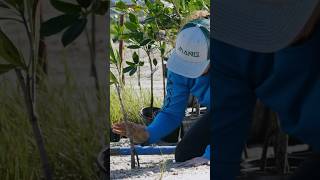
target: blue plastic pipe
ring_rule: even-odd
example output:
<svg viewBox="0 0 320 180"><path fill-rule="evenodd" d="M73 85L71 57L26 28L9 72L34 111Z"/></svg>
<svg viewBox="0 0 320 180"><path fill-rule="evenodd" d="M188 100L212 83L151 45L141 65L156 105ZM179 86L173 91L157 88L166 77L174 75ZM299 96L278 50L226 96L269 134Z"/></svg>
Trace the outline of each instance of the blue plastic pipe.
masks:
<svg viewBox="0 0 320 180"><path fill-rule="evenodd" d="M137 152L138 155L157 155L170 154L174 154L175 152L176 146L135 146L135 148ZM117 148L111 147L110 152L111 155L130 155L130 147L115 147Z"/></svg>

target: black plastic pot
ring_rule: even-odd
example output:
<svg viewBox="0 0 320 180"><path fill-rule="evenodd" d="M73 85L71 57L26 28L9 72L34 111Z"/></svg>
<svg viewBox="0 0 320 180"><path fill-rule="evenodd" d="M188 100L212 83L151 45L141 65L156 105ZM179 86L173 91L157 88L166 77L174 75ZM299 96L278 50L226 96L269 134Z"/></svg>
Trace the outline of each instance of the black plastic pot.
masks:
<svg viewBox="0 0 320 180"><path fill-rule="evenodd" d="M140 110L140 116L142 117L146 124L147 125L151 124L151 123L153 119L157 114L160 110L160 108L156 107L150 108L152 107L146 107Z"/></svg>
<svg viewBox="0 0 320 180"><path fill-rule="evenodd" d="M140 110L140 115L144 120L146 124L147 125L151 124L154 118L161 109L154 106L152 110L151 107L146 107ZM179 139L180 126L171 133L165 137L161 139L163 141L167 143L177 143Z"/></svg>
<svg viewBox="0 0 320 180"><path fill-rule="evenodd" d="M96 162L98 167L99 167L100 173L100 179L102 180L106 180L110 179L110 146L108 145L101 149L101 150L98 154Z"/></svg>
<svg viewBox="0 0 320 180"><path fill-rule="evenodd" d="M111 129L110 131L110 142L119 142L120 140L120 135L118 134L113 133Z"/></svg>

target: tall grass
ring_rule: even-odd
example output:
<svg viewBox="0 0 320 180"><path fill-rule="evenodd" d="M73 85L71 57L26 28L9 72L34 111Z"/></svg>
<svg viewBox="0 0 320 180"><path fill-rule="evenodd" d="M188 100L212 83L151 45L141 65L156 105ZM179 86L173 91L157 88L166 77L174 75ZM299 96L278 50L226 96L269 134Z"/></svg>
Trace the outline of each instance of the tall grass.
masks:
<svg viewBox="0 0 320 180"><path fill-rule="evenodd" d="M139 113L142 108L145 107L150 106L150 97L151 97L150 93L148 89L142 89L141 91L128 86L126 86L122 92L122 94L124 101L125 108L127 109L128 119L130 121L138 123L144 123ZM115 90L114 88L111 88L110 99L110 115L111 123L113 123L118 122L123 120L123 113L121 112L120 103ZM154 102L154 106L157 107L161 107L162 103L162 99L159 97L155 97Z"/></svg>
<svg viewBox="0 0 320 180"><path fill-rule="evenodd" d="M99 179L98 170L95 161L98 153L102 147L101 139L108 139L106 129L103 125L104 117L103 106L97 104L95 93L87 89L79 88L73 85L64 84L66 85L52 86L46 85L39 90L39 95L37 98L37 107L41 128L43 132L45 140L45 145L49 155L50 162L54 172L54 179L65 179L88 180ZM27 113L24 104L21 92L13 83L7 81L1 80L0 87L0 180L37 180L42 178L40 159L37 150L36 144L33 137L30 124L27 118Z"/></svg>

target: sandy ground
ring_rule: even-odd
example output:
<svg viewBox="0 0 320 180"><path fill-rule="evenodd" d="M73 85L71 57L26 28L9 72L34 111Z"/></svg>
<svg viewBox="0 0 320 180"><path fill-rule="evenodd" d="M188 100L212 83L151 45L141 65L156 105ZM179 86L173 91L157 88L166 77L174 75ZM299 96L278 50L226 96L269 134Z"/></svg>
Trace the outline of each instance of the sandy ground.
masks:
<svg viewBox="0 0 320 180"><path fill-rule="evenodd" d="M125 179L129 180L144 179L153 180L157 179L172 180L176 180L180 179L187 180L201 179L206 180L210 179L210 169L209 165L205 165L196 167L184 168L176 168L175 165L177 165L173 162L174 158L174 155L145 155L139 156L140 162L140 168L135 169L131 171L130 164L130 156L113 156L109 159L111 159L111 170L110 174L111 179Z"/></svg>
<svg viewBox="0 0 320 180"><path fill-rule="evenodd" d="M174 154L170 155L139 155L140 164L140 168L135 169L131 171L130 160L130 156L110 156L110 175L111 179L119 179L136 180L141 179L156 180L154 179L173 180L179 179L188 180L200 179L206 180L210 179L210 165L197 166L199 167L180 168L176 167L178 163L174 163ZM128 139L121 139L120 142L112 142L110 147L129 147Z"/></svg>
<svg viewBox="0 0 320 180"><path fill-rule="evenodd" d="M131 170L130 165L130 156L110 156L111 163L110 174L111 179L123 179L132 180L147 179L153 180L157 179L172 180L176 180L180 179L185 180L206 180L210 179L210 165L205 165L197 167L183 168L177 168L174 162L174 155L140 155L140 163L141 167L133 170ZM262 151L262 147L253 147L248 149L249 158L245 161L250 161L258 159L260 156ZM305 150L309 147L306 145L298 145L289 147L288 152L295 152ZM273 176L269 176L271 175L258 178L244 178L250 180L279 180ZM250 172L258 169L248 166L246 174L251 174ZM272 157L273 153L271 147L268 152L268 157ZM120 143L116 144L112 144L111 146L118 146ZM125 142L121 144L127 145ZM244 163L243 166L247 166Z"/></svg>
<svg viewBox="0 0 320 180"><path fill-rule="evenodd" d="M205 165L196 167L182 168L176 167L177 163L174 163L174 155L140 155L139 158L141 167L133 170L131 170L130 163L130 156L110 156L110 175L111 179L124 179L131 180L148 179L152 180L156 179L173 180L178 179L189 180L205 180L210 179L210 165ZM247 163L260 159L262 151L262 146L253 146L248 149L248 158L241 165L246 169L242 171L245 174L252 175L253 172L260 168L253 166ZM308 145L297 145L295 146L291 146L287 149L289 153L303 151L308 149ZM129 147L128 139L121 139L120 142L112 142L110 147ZM268 149L267 157L273 157L273 148ZM265 178L274 180L272 176L268 177L263 177Z"/></svg>

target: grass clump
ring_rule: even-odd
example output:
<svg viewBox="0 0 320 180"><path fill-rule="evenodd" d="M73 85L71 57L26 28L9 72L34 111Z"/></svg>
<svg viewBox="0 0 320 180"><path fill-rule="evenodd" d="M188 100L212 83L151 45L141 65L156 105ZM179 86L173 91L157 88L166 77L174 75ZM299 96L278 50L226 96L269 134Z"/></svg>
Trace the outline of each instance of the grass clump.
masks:
<svg viewBox="0 0 320 180"><path fill-rule="evenodd" d="M66 179L89 180L99 179L98 167L96 165L96 156L103 146L102 143L107 137L108 133L104 132L107 128L102 125L105 120L102 108L98 106L95 94L87 90L66 85L61 85L52 87L47 86L38 92L37 103L37 108L40 124L45 140L45 146L48 152L51 165L54 172L54 179ZM1 80L0 89L0 174L1 180L37 180L42 178L41 166L37 148L27 116L21 91L12 83Z"/></svg>
<svg viewBox="0 0 320 180"><path fill-rule="evenodd" d="M144 107L146 107L150 105L150 93L147 89L137 90L130 87L125 87L122 92L122 94L124 101L125 107L127 108L128 120L132 122L139 123L144 123L141 117L140 116L140 110ZM111 123L114 123L119 122L123 120L123 113L121 112L120 103L115 90L114 88L111 88L110 99L110 115ZM157 107L161 107L162 105L162 99L159 97L155 97L154 102L154 106Z"/></svg>

